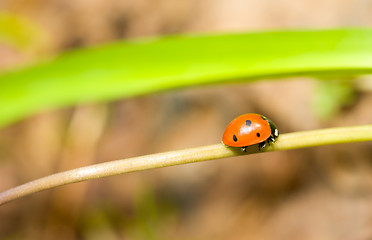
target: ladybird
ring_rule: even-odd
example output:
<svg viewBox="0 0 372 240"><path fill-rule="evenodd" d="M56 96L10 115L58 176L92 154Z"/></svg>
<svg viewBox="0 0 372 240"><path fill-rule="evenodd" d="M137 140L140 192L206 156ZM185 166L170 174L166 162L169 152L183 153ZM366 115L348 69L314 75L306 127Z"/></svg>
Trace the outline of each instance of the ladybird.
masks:
<svg viewBox="0 0 372 240"><path fill-rule="evenodd" d="M267 118L259 114L254 113L250 113L239 116L230 122L225 131L222 140L225 145L232 147L241 147L245 153L247 147L251 145L258 144L259 150L265 148L267 142L270 146L270 142L274 143L276 139L279 135L279 131L273 122Z"/></svg>

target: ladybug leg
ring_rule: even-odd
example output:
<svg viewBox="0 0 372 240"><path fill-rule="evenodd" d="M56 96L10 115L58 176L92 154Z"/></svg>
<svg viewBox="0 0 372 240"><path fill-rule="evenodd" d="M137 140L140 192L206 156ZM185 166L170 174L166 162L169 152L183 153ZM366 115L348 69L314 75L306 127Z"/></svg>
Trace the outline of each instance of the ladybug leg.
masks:
<svg viewBox="0 0 372 240"><path fill-rule="evenodd" d="M259 143L259 151L264 148L266 147L266 141Z"/></svg>
<svg viewBox="0 0 372 240"><path fill-rule="evenodd" d="M269 142L275 143L275 141L276 141L274 136L271 135L268 140L268 142L271 141Z"/></svg>
<svg viewBox="0 0 372 240"><path fill-rule="evenodd" d="M246 150L247 146L243 147L241 149L242 152L246 152Z"/></svg>

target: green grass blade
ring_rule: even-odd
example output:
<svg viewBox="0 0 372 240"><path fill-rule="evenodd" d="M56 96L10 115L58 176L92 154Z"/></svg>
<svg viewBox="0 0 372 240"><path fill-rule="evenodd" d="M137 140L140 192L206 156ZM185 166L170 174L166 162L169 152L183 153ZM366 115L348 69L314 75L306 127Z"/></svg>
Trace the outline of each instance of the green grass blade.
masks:
<svg viewBox="0 0 372 240"><path fill-rule="evenodd" d="M257 78L302 75L317 75L330 73L343 74L363 74L372 72L372 29L341 29L337 30L289 31L239 34L167 37L156 39L115 43L99 47L74 51L47 62L16 71L0 74L0 127L40 110L84 102L108 100L150 93L180 87Z"/></svg>

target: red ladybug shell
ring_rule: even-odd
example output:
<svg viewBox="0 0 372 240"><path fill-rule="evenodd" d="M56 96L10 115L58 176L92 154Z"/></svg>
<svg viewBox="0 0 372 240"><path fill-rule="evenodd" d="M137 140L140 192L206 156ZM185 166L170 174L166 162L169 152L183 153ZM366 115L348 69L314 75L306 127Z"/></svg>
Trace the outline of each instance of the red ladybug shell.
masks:
<svg viewBox="0 0 372 240"><path fill-rule="evenodd" d="M267 118L266 118L261 115L253 113L250 113L239 116L230 122L225 131L223 135L223 143L229 146L234 147L244 147L260 143L265 141L269 138L271 134L271 130L270 125Z"/></svg>

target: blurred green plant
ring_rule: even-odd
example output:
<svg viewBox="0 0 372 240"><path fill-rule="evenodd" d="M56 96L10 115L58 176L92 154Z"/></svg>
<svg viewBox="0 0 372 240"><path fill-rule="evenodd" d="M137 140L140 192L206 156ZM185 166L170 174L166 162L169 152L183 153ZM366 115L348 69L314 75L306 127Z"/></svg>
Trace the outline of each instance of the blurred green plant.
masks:
<svg viewBox="0 0 372 240"><path fill-rule="evenodd" d="M177 36L120 42L93 48L77 50L26 68L5 72L0 75L0 126L4 126L38 111L85 102L104 101L161 91L174 88L213 83L245 81L262 78L273 78L302 75L315 76L330 74L345 75L358 75L372 72L372 29L338 29L332 30L285 31L255 33L190 36Z"/></svg>
<svg viewBox="0 0 372 240"><path fill-rule="evenodd" d="M30 53L39 53L44 51L49 48L51 44L49 39L46 33L38 24L34 23L29 19L25 19L25 18L19 15L13 13L5 12L0 11L0 43L13 47L23 52Z"/></svg>
<svg viewBox="0 0 372 240"><path fill-rule="evenodd" d="M318 117L324 120L328 120L335 116L342 108L350 106L354 101L356 97L356 93L355 89L353 85L353 81L349 80L341 79L331 79L327 80L318 80L313 96L313 108Z"/></svg>

